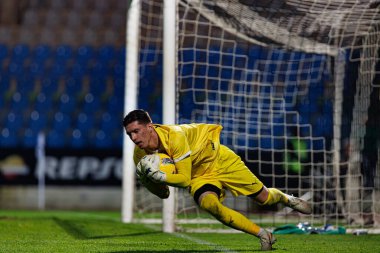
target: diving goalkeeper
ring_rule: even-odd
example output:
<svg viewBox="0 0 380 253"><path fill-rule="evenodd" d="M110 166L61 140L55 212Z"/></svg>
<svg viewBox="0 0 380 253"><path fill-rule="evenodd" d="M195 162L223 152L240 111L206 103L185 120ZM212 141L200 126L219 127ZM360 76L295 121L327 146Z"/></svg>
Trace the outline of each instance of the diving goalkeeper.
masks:
<svg viewBox="0 0 380 253"><path fill-rule="evenodd" d="M302 213L311 214L311 206L305 201L299 198L288 195L275 188L268 188L251 172L238 155L228 148L220 143L220 134L222 130L222 126L215 124L195 124L169 125L153 124L149 115L146 111L138 109L130 112L124 117L123 124L126 133L135 144L134 159L137 166L137 176L148 185L148 189L152 191L149 182L169 185L175 187L188 188L196 203L222 223L230 227L258 237L260 241L262 250L271 250L276 240L273 234L254 223L240 213L227 207L222 204L225 194L225 190L229 190L234 196L244 195L256 201L261 205L269 205L281 203ZM173 160L178 174L165 173L159 170L157 156L151 155L157 153L167 153ZM162 198L168 197L169 193L162 195L154 193ZM148 154L149 159L140 159Z"/></svg>

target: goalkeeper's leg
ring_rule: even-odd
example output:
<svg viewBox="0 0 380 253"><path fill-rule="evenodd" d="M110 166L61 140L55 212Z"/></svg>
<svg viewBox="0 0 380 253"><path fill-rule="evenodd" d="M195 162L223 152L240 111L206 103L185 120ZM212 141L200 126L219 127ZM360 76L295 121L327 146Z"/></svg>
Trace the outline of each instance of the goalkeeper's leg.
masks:
<svg viewBox="0 0 380 253"><path fill-rule="evenodd" d="M297 197L291 196L287 194L284 193L276 188L267 188L264 186L262 190L255 198L261 205L271 205L279 203L282 203L287 206L299 212L306 214L311 214L312 210L310 204L303 200Z"/></svg>
<svg viewBox="0 0 380 253"><path fill-rule="evenodd" d="M247 195L262 205L272 205L277 203L281 203L292 208L293 209L305 214L311 214L311 207L309 203L299 198L288 195L275 188L266 188L263 184L249 169L243 162L240 157L231 150L225 146L221 145L220 150L220 157L222 157L219 162L220 169L223 172L212 176L222 182L225 187L239 195Z"/></svg>
<svg viewBox="0 0 380 253"><path fill-rule="evenodd" d="M274 244L276 240L274 236L269 232L259 226L240 213L229 208L225 206L220 202L219 198L216 193L209 191L202 194L199 198L198 202L201 208L207 211L212 215L218 220L224 224L232 228L254 235L260 239L261 247L262 250L272 250L272 244Z"/></svg>

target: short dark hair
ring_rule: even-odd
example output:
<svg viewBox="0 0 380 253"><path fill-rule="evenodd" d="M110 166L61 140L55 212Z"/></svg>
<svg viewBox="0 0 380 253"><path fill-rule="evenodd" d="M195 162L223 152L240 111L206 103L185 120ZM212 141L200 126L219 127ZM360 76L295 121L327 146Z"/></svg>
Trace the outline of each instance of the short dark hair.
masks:
<svg viewBox="0 0 380 253"><path fill-rule="evenodd" d="M135 121L137 121L140 123L145 124L152 123L151 117L150 117L149 113L141 109L137 109L130 112L124 117L123 122L123 126L125 127L129 124Z"/></svg>

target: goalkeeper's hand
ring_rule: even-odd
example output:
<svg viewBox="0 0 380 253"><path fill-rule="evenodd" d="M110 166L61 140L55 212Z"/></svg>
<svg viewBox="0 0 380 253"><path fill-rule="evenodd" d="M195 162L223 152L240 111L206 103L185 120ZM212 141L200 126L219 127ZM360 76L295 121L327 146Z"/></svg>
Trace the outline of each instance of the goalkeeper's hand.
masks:
<svg viewBox="0 0 380 253"><path fill-rule="evenodd" d="M144 186L148 184L149 180L145 174L145 172L144 174L141 170L141 166L137 166L136 173L137 177L139 180Z"/></svg>
<svg viewBox="0 0 380 253"><path fill-rule="evenodd" d="M146 174L142 171L142 167L141 164L137 166L137 168L136 173L137 177L142 185L148 189L149 191L157 196L162 199L165 199L169 197L170 193L168 186L165 184L153 182L152 180L148 178Z"/></svg>
<svg viewBox="0 0 380 253"><path fill-rule="evenodd" d="M147 155L143 157L137 165L137 173L140 178L142 178L146 177L154 182L161 183L165 183L166 181L166 173L159 170L159 163L160 157L156 154L150 154L152 155Z"/></svg>

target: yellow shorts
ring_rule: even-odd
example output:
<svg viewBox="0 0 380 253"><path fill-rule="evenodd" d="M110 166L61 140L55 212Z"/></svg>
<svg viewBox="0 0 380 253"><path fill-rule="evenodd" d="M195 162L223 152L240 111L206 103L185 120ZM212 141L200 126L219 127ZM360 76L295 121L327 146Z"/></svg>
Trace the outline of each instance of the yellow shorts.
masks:
<svg viewBox="0 0 380 253"><path fill-rule="evenodd" d="M215 186L222 190L222 196L225 189L228 189L234 196L243 195L247 196L256 193L262 189L263 184L249 169L244 163L239 156L227 147L223 145L220 145L219 153L216 160L206 164L201 164L202 169L205 173L192 178L190 192L193 197L194 193L201 187L206 184L210 184Z"/></svg>

